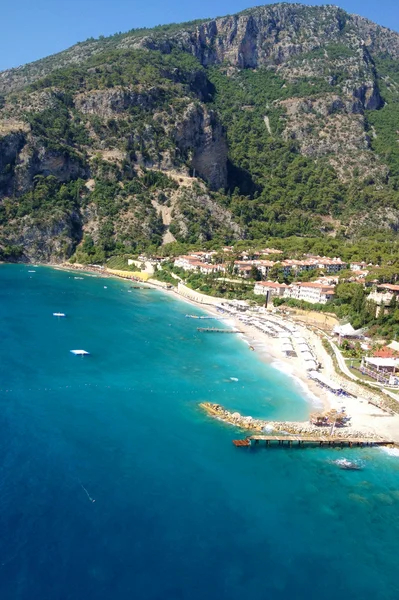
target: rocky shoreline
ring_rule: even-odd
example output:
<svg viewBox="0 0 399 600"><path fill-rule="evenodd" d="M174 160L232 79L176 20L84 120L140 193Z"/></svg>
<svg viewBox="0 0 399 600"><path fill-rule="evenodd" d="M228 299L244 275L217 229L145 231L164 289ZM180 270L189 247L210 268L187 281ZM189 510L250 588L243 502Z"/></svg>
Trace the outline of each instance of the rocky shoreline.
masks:
<svg viewBox="0 0 399 600"><path fill-rule="evenodd" d="M256 419L250 416L244 416L237 412L232 413L219 404L206 402L200 404L200 406L210 416L229 424L254 433L266 433L271 436L276 432L290 434L320 437L320 436L336 438L362 438L376 441L382 439L380 436L367 434L361 431L355 430L349 426L334 428L332 436L331 426L327 427L322 427L313 425L309 422L271 421Z"/></svg>

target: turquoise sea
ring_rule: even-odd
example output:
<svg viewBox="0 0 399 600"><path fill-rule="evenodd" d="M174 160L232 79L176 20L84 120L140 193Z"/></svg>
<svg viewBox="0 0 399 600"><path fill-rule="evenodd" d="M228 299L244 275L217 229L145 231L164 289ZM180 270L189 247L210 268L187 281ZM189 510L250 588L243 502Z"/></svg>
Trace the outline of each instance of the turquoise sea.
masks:
<svg viewBox="0 0 399 600"><path fill-rule="evenodd" d="M237 450L230 441L240 434L231 427L208 418L198 407L200 401L211 400L253 416L305 419L311 407L294 380L262 362L235 336L199 334L197 321L184 318L186 313L200 312L163 292L133 289L125 282L77 275L48 268L0 264L0 600L217 600L239 600L243 598L387 600L399 599L399 582L396 569L399 527L399 458L380 450ZM347 455L365 459L364 471L343 471L330 461ZM70 354L70 349L87 349L92 355L83 359ZM65 320L52 317L55 311L66 312Z"/></svg>

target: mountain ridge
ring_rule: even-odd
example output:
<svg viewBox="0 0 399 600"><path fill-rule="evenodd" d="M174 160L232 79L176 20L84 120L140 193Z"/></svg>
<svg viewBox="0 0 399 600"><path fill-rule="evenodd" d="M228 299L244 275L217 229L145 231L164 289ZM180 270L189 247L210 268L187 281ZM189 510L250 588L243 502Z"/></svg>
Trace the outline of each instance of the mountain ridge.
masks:
<svg viewBox="0 0 399 600"><path fill-rule="evenodd" d="M19 68L0 72L0 251L5 258L64 260L75 253L99 263L114 253L132 253L173 240L201 244L212 239L223 243L245 237L332 235L345 238L381 231L394 236L399 228L399 153L394 126L399 117L399 34L334 6L311 7L298 4L277 4L251 8L235 15L130 32L75 45L63 52ZM162 220L167 205L168 223Z"/></svg>
<svg viewBox="0 0 399 600"><path fill-rule="evenodd" d="M236 20L241 17L252 16L262 11L273 16L274 11L282 9L287 10L300 8L309 13L325 9L330 15L332 9L339 15L346 14L363 33L367 34L369 44L373 45L377 34L382 34L397 43L388 47L384 46L384 50L390 53L394 51L394 57L399 58L399 33L386 27L374 23L370 20L357 14L349 14L339 7L334 5L312 6L303 5L299 3L276 3L269 5L262 5L248 8L234 15L205 19L199 19L194 21L178 24L172 23L168 25L151 28L139 28L105 37L101 35L98 39L90 38L82 42L78 42L67 49L23 65L0 71L0 93L8 93L14 89L19 89L27 83L9 84L7 90L7 79L13 80L13 74L18 75L24 72L27 68L44 66L27 82L31 83L38 78L42 77L53 68L61 68L77 62L86 60L96 53L109 49L110 47L123 48L130 47L125 45L131 40L132 44L138 44L145 47L147 43L152 44L154 40L169 38L178 35L198 31L197 35L201 37L201 29L207 25L211 30L216 25L230 19ZM82 59L74 55L84 49ZM51 67L52 61L56 63L56 59L61 59L60 63ZM151 32L155 32L155 37L151 37ZM61 60L65 55L65 61Z"/></svg>

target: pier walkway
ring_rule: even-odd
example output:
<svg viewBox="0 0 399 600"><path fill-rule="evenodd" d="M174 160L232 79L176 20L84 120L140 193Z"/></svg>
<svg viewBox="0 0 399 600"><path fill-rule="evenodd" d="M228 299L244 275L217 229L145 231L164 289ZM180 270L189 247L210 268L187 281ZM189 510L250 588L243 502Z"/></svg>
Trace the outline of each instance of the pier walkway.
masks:
<svg viewBox="0 0 399 600"><path fill-rule="evenodd" d="M243 439L233 440L233 444L237 447L251 447L260 445L261 442L264 442L265 447L277 446L283 446L290 447L294 446L303 448L308 447L365 447L393 445L394 442L387 440L377 440L365 438L346 438L322 436L310 436L288 435L280 436L254 435Z"/></svg>

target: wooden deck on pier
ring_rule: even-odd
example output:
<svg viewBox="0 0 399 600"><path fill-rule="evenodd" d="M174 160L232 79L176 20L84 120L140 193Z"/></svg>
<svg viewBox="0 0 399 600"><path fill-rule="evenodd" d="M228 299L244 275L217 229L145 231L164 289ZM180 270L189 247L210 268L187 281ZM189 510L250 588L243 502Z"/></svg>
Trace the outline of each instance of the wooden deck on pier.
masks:
<svg viewBox="0 0 399 600"><path fill-rule="evenodd" d="M233 440L233 444L237 447L249 447L259 445L263 441L266 447L275 446L286 446L290 447L294 446L301 447L359 447L382 446L392 445L393 441L383 440L375 440L364 438L345 438L321 436L308 436L292 435L276 436L254 435L243 439L237 440Z"/></svg>

